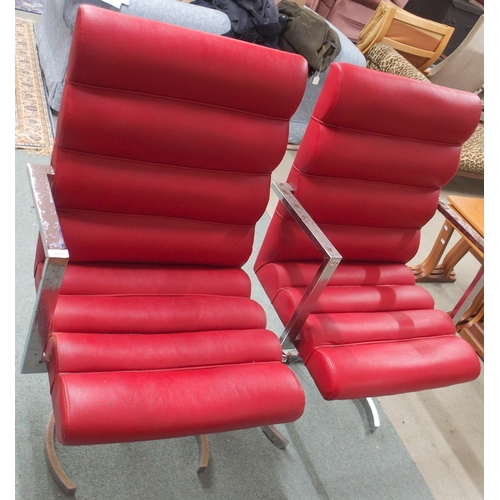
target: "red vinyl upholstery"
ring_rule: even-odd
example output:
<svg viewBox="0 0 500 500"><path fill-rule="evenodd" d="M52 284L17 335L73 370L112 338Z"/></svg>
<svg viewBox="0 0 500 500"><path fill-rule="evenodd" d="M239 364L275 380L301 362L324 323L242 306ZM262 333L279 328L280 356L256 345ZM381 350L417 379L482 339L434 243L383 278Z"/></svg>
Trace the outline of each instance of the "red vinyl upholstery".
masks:
<svg viewBox="0 0 500 500"><path fill-rule="evenodd" d="M241 268L251 255L255 225L265 210L269 198L271 173L286 153L288 122L301 100L307 77L307 63L299 56L210 34L82 5L76 22L53 152L53 195L70 255L46 348L57 437L62 444L73 445L134 441L204 434L293 421L301 416L305 404L303 391L294 374L282 361L279 338L267 329L264 309L251 298L250 278ZM35 266L35 280L39 283L44 263L38 256Z"/></svg>
<svg viewBox="0 0 500 500"><path fill-rule="evenodd" d="M342 259L301 330L294 344L325 399L358 399L433 388L470 381L480 374L480 364L472 346L457 336L451 316L434 308L434 299L424 288L416 285L412 271L406 264L417 252L422 227L436 211L440 188L452 179L458 167L461 145L474 131L481 113L480 99L474 95L349 65L333 64L288 178L296 197L342 255ZM284 324L290 319L323 258L280 202L272 219L255 264L257 276Z"/></svg>

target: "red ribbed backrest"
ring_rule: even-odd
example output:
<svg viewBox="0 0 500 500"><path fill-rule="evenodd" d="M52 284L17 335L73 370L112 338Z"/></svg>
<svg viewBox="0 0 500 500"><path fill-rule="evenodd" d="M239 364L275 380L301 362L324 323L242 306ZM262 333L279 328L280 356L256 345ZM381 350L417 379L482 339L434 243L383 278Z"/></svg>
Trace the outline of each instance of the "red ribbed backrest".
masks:
<svg viewBox="0 0 500 500"><path fill-rule="evenodd" d="M480 100L476 95L347 64L335 64L331 67L288 179L298 199L331 240L346 261L408 262L418 250L421 228L436 212L440 189L452 179L458 169L461 145L471 135L478 123L481 110ZM279 205L255 267L269 261L300 260L316 260L319 254L293 221L284 207Z"/></svg>
<svg viewBox="0 0 500 500"><path fill-rule="evenodd" d="M55 172L53 191L71 261L164 263L227 266L241 266L251 254L255 224L264 212L270 192L270 174L280 162L286 150L289 120L302 98L307 76L307 63L299 56L227 38L84 5L78 10L52 159Z"/></svg>

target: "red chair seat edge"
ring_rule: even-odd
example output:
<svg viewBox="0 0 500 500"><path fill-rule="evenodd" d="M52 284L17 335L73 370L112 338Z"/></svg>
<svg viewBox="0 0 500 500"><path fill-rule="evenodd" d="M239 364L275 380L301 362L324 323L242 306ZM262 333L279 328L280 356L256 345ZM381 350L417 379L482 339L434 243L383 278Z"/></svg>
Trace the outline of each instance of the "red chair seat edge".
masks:
<svg viewBox="0 0 500 500"><path fill-rule="evenodd" d="M253 363L197 369L84 373L59 375L54 382L52 394L57 439L64 445L81 445L153 440L230 431L294 421L302 415L305 404L304 392L294 373L286 365L280 362Z"/></svg>

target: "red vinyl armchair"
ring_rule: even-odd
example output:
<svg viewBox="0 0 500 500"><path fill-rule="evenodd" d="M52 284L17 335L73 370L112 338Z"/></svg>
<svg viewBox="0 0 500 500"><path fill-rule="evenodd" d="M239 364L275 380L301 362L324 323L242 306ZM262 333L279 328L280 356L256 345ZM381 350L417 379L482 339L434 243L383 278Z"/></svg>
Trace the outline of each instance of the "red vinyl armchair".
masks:
<svg viewBox="0 0 500 500"><path fill-rule="evenodd" d="M250 278L241 268L251 255L255 225L267 207L271 173L282 159L287 146L288 122L300 102L307 78L307 64L301 56L85 5L78 12L51 165L28 166L41 230L34 269L37 299L22 369L24 373L48 371L53 410L47 433L46 449L52 474L66 495L76 490L55 457L53 432L63 445L86 445L198 436L201 443L200 470L205 466L208 453L206 434L260 426L279 447L287 445L273 424L291 422L302 416L305 402L303 391L293 372L283 362L279 337L267 330L264 309L250 298Z"/></svg>
<svg viewBox="0 0 500 500"><path fill-rule="evenodd" d="M461 145L473 132L480 118L481 103L476 95L344 64L333 64L309 124L286 183L275 186L280 199L255 263L256 274L286 328L281 338L284 348L295 348L325 400L358 399L367 407L372 432L379 424L373 397L430 389L474 380L480 373L480 361L471 346L456 335L454 323L447 313L435 309L432 294L416 284L411 268L406 265L418 250L421 228L436 212L441 187L451 180L458 168Z"/></svg>

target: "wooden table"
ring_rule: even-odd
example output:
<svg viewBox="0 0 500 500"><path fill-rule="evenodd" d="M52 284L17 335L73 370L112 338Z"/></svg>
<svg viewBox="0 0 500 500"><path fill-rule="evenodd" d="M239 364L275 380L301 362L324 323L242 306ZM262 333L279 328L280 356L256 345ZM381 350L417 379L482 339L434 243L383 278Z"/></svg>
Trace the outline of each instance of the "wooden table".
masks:
<svg viewBox="0 0 500 500"><path fill-rule="evenodd" d="M445 221L429 255L421 264L412 267L417 282L454 282L456 278L454 268L459 261L469 252L474 255L481 265L480 270L472 282L450 314L456 321L457 332L474 347L479 356L484 360L484 288L483 284L484 274L484 198L473 198L450 195L447 204L440 202L438 209L445 217ZM455 229L460 233L460 239L446 254L440 264L440 262ZM474 297L468 307L466 303L470 296Z"/></svg>

